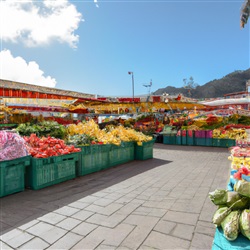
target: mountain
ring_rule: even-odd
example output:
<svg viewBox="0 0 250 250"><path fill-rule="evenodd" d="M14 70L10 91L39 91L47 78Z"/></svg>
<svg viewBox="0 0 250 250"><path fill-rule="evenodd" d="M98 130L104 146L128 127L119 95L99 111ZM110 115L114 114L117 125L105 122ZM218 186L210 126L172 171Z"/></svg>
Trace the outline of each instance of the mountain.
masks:
<svg viewBox="0 0 250 250"><path fill-rule="evenodd" d="M188 89L183 88L185 87L177 88L172 86L168 86L164 88L161 88L154 92L153 95L162 95L163 93L167 93L170 95L177 95L181 93L185 96L189 97L191 92L191 98L203 99L204 98L211 98L222 97L226 94L236 92L246 91L246 84L247 80L250 80L250 68L246 70L238 70L231 73L225 76L220 79L215 79L201 86L197 86L195 89L191 89L190 93L189 93Z"/></svg>

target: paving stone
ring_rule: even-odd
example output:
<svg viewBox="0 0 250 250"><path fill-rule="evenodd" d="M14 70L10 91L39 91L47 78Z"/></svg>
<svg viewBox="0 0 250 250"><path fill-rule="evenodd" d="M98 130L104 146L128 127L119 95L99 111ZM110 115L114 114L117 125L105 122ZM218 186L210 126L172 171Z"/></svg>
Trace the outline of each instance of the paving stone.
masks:
<svg viewBox="0 0 250 250"><path fill-rule="evenodd" d="M142 205L138 203L129 203L125 205L119 209L116 213L128 215L130 214L140 206Z"/></svg>
<svg viewBox="0 0 250 250"><path fill-rule="evenodd" d="M31 227L26 231L29 232L29 233L39 237L45 241L51 244L52 244L60 238L67 233L67 231L63 229L59 228L43 222L41 222Z"/></svg>
<svg viewBox="0 0 250 250"><path fill-rule="evenodd" d="M63 229L56 227L54 227L48 231L45 232L39 235L39 237L50 244L52 244L67 233L67 231Z"/></svg>
<svg viewBox="0 0 250 250"><path fill-rule="evenodd" d="M147 207L141 206L137 208L133 213L133 214L144 215L148 215L152 210L152 208L151 207Z"/></svg>
<svg viewBox="0 0 250 250"><path fill-rule="evenodd" d="M160 218L164 216L168 210L164 209L156 208L152 208L152 209L148 215L148 216L152 216L159 217Z"/></svg>
<svg viewBox="0 0 250 250"><path fill-rule="evenodd" d="M94 249L97 250L115 250L118 248L115 246L111 246L107 245L101 244L96 248Z"/></svg>
<svg viewBox="0 0 250 250"><path fill-rule="evenodd" d="M85 249L94 249L100 245L103 241L105 236L107 233L109 229L102 227L98 227L74 246L72 249L74 250Z"/></svg>
<svg viewBox="0 0 250 250"><path fill-rule="evenodd" d="M101 225L108 227L112 227L111 228L115 227L124 220L127 216L126 214L122 214L117 212L115 213L114 213L110 216L105 219L105 220L101 222Z"/></svg>
<svg viewBox="0 0 250 250"><path fill-rule="evenodd" d="M61 208L54 211L56 213L66 216L73 216L71 215L75 214L80 211L79 209L67 206L65 206Z"/></svg>
<svg viewBox="0 0 250 250"><path fill-rule="evenodd" d="M12 248L5 244L4 242L0 241L0 249L3 250L14 250L14 248Z"/></svg>
<svg viewBox="0 0 250 250"><path fill-rule="evenodd" d="M94 214L95 213L93 213L89 211L82 210L78 212L71 216L72 218L79 219L79 220L84 221L88 218Z"/></svg>
<svg viewBox="0 0 250 250"><path fill-rule="evenodd" d="M132 197L123 197L121 198L117 200L116 199L116 203L126 204L130 202L135 198Z"/></svg>
<svg viewBox="0 0 250 250"><path fill-rule="evenodd" d="M197 233L204 234L209 236L214 237L216 227L214 227L216 226L212 223L207 222L199 221L198 222L195 229L195 233Z"/></svg>
<svg viewBox="0 0 250 250"><path fill-rule="evenodd" d="M142 196L141 194L136 197L136 198L141 200L148 201L150 198L150 194L149 196L143 195Z"/></svg>
<svg viewBox="0 0 250 250"><path fill-rule="evenodd" d="M199 250L207 249L211 249L213 242L214 237L209 236L207 235L196 233L195 232L191 245L191 249L201 249Z"/></svg>
<svg viewBox="0 0 250 250"><path fill-rule="evenodd" d="M25 230L38 223L40 222L37 220L33 220L25 224L23 224L23 225L18 227L18 229Z"/></svg>
<svg viewBox="0 0 250 250"><path fill-rule="evenodd" d="M103 243L103 244L107 245L116 246L118 247L121 243L134 228L134 226L126 224L121 224L119 225L113 229L110 229L106 236L105 235L105 239Z"/></svg>
<svg viewBox="0 0 250 250"><path fill-rule="evenodd" d="M157 223L159 219L155 217L141 216L131 215L123 222L126 223L131 224L136 226L134 229L122 243L121 246L123 246L127 247L131 249L137 249L145 240L150 232L156 224ZM135 220L133 223L132 220L135 219Z"/></svg>
<svg viewBox="0 0 250 250"><path fill-rule="evenodd" d="M22 232L22 233L11 239L6 242L7 244L16 249L17 248L25 243L29 241L33 238L34 238L34 236L28 233L24 232Z"/></svg>
<svg viewBox="0 0 250 250"><path fill-rule="evenodd" d="M116 192L109 194L106 196L105 197L105 198L115 200L119 199L123 196L121 195L123 194L115 193Z"/></svg>
<svg viewBox="0 0 250 250"><path fill-rule="evenodd" d="M92 204L88 206L83 210L85 210L97 213L104 208L101 206L96 205Z"/></svg>
<svg viewBox="0 0 250 250"><path fill-rule="evenodd" d="M151 232L147 238L143 243L142 247L140 248L144 249L144 247L150 247L158 249L172 249L170 250L176 249L180 250L180 249L184 250L185 249L189 249L190 243L189 241L185 240L175 237L163 234L154 231L152 232Z"/></svg>
<svg viewBox="0 0 250 250"><path fill-rule="evenodd" d="M81 223L81 221L73 218L66 218L66 219L57 224L56 226L64 229L69 231L73 229L75 227Z"/></svg>
<svg viewBox="0 0 250 250"><path fill-rule="evenodd" d="M100 197L101 198L106 196L110 194L110 192L107 192L101 191L99 192L93 193L92 196Z"/></svg>
<svg viewBox="0 0 250 250"><path fill-rule="evenodd" d="M89 203L90 204L98 200L99 198L100 200L100 197L94 196L88 195L90 196L87 196L83 198L78 200L78 202Z"/></svg>
<svg viewBox="0 0 250 250"><path fill-rule="evenodd" d="M123 205L118 203L113 203L109 205L104 208L98 212L98 213L109 216L110 215L117 211L118 210L123 207Z"/></svg>
<svg viewBox="0 0 250 250"><path fill-rule="evenodd" d="M111 199L101 198L99 199L92 204L97 205L105 207L113 202L113 200Z"/></svg>
<svg viewBox="0 0 250 250"><path fill-rule="evenodd" d="M84 209L84 208L89 206L89 203L87 203L76 201L77 202L70 203L68 206L80 209Z"/></svg>
<svg viewBox="0 0 250 250"><path fill-rule="evenodd" d="M34 250L40 250L47 249L49 246L49 244L43 240L39 238L35 237L37 238L33 238L32 240L18 248L18 249L31 250L31 249Z"/></svg>
<svg viewBox="0 0 250 250"><path fill-rule="evenodd" d="M83 238L79 235L75 234L71 232L69 232L48 248L49 249L61 250L63 249L67 250L70 249L82 239Z"/></svg>
<svg viewBox="0 0 250 250"><path fill-rule="evenodd" d="M142 205L147 201L143 200L141 200L136 198L134 199L129 203L133 204L137 204Z"/></svg>
<svg viewBox="0 0 250 250"><path fill-rule="evenodd" d="M80 224L72 230L72 232L80 235L85 236L87 235L92 231L97 228L97 225L92 224L84 222L83 222Z"/></svg>
<svg viewBox="0 0 250 250"><path fill-rule="evenodd" d="M99 225L102 225L103 221L107 220L108 216L103 215L99 214L95 214L93 215L89 218L86 220L86 222Z"/></svg>
<svg viewBox="0 0 250 250"><path fill-rule="evenodd" d="M156 225L154 228L155 231L165 234L170 234L176 226L177 225L176 223L162 220L160 220Z"/></svg>
<svg viewBox="0 0 250 250"><path fill-rule="evenodd" d="M34 225L34 226L31 227L26 230L27 232L36 236L39 236L44 233L54 228L55 227L47 223L43 222L39 222L39 223Z"/></svg>
<svg viewBox="0 0 250 250"><path fill-rule="evenodd" d="M0 236L0 239L5 242L7 243L7 242L15 237L20 236L18 235L22 234L22 230L16 229L14 229Z"/></svg>
<svg viewBox="0 0 250 250"><path fill-rule="evenodd" d="M54 225L63 220L67 217L56 213L50 212L52 213L49 213L43 216L38 218L39 221L41 221Z"/></svg>
<svg viewBox="0 0 250 250"><path fill-rule="evenodd" d="M167 209L172 208L170 207L174 204L175 200L173 199L169 199L161 202L155 201L148 201L144 203L143 202L143 206L147 207L158 208Z"/></svg>
<svg viewBox="0 0 250 250"><path fill-rule="evenodd" d="M177 224L173 231L171 235L182 239L188 240L192 240L193 234L195 227L190 225L181 224Z"/></svg>
<svg viewBox="0 0 250 250"><path fill-rule="evenodd" d="M168 211L164 217L163 216L163 220L172 221L177 223L181 223L185 224L194 225L196 224L199 216L199 214L187 213L171 211Z"/></svg>

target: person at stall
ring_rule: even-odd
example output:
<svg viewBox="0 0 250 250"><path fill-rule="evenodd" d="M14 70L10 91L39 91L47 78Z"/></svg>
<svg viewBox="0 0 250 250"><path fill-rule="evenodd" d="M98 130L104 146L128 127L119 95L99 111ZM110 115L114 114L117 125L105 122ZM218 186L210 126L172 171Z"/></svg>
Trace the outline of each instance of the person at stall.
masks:
<svg viewBox="0 0 250 250"><path fill-rule="evenodd" d="M165 114L164 116L163 123L165 125L170 123L170 119L168 115Z"/></svg>

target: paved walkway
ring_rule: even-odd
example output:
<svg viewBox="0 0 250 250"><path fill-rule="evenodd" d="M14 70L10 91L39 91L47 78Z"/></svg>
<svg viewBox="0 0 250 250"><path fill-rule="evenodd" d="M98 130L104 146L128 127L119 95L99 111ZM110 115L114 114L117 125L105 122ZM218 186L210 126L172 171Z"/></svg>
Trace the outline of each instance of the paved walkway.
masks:
<svg viewBox="0 0 250 250"><path fill-rule="evenodd" d="M226 188L230 164L227 158L229 154L227 149L208 147L178 146L165 145L156 143L154 147L154 159L143 161L135 161L97 173L85 176L37 191L27 190L23 192L0 198L1 212L1 241L0 249L125 249L211 249L215 227L211 222L212 216L216 208L209 200L208 193L218 188Z"/></svg>

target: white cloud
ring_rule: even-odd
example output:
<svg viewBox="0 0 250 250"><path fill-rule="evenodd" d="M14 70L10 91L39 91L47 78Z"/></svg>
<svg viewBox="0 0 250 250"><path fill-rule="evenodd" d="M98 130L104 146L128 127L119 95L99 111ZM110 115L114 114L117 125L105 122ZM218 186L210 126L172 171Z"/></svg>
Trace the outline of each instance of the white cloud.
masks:
<svg viewBox="0 0 250 250"><path fill-rule="evenodd" d="M54 40L64 43L68 43L73 48L75 49L80 37L74 33L78 28L82 17L81 13L77 11L76 7L67 0L54 0L32 1L0 0L0 14L1 40L15 43L22 42L28 47L47 45Z"/></svg>
<svg viewBox="0 0 250 250"><path fill-rule="evenodd" d="M21 57L13 57L13 56L9 50L4 50L0 51L0 79L9 80L25 83L33 84L42 86L51 87L55 87L56 83L55 79L49 76L45 77L44 72L40 69L38 64L34 61L27 62Z"/></svg>
<svg viewBox="0 0 250 250"><path fill-rule="evenodd" d="M98 1L96 0L94 0L94 2L97 8L99 8Z"/></svg>

